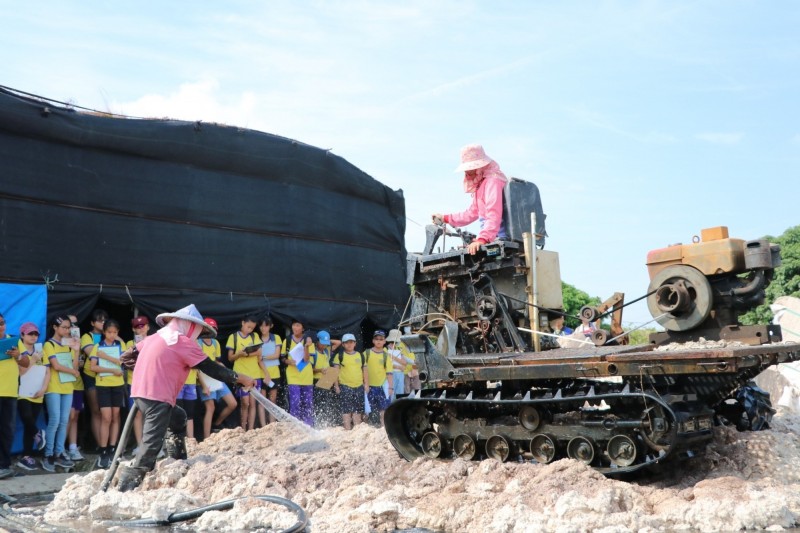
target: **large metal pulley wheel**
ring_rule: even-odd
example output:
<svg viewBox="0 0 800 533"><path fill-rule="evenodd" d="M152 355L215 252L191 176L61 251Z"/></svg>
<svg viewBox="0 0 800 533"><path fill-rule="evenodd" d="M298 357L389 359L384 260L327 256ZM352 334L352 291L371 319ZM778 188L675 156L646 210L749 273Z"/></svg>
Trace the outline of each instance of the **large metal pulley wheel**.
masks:
<svg viewBox="0 0 800 533"><path fill-rule="evenodd" d="M696 327L703 323L709 315L713 304L713 295L709 281L701 272L692 267L684 265L673 265L665 268L654 276L649 286L648 293L656 291L647 298L648 309L654 318L667 313L669 314L658 321L665 329L672 331L685 331Z"/></svg>
<svg viewBox="0 0 800 533"><path fill-rule="evenodd" d="M495 298L487 295L479 297L476 302L476 315L481 320L491 320L496 315L497 309L497 302Z"/></svg>

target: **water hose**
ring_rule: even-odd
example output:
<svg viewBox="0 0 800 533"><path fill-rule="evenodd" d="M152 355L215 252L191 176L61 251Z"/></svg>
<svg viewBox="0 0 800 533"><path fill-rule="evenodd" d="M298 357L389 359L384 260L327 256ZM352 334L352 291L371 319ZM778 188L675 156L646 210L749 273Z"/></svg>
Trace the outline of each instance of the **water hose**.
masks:
<svg viewBox="0 0 800 533"><path fill-rule="evenodd" d="M282 531L282 533L296 533L304 531L308 524L308 518L303 508L291 500L277 496L267 495L258 495L226 500L187 511L173 513L163 520L151 519L142 519L126 521L103 522L108 526L137 527L163 527L183 521L195 519L208 511L222 511L231 509L236 501L249 498L254 498L259 500L284 506L297 515L297 522Z"/></svg>

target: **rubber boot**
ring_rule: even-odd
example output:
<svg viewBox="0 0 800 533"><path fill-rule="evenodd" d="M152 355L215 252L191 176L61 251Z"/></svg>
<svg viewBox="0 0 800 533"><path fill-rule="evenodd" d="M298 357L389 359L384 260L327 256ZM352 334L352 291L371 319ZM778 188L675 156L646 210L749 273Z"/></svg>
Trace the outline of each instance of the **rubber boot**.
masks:
<svg viewBox="0 0 800 533"><path fill-rule="evenodd" d="M119 466L120 473L117 488L120 492L125 492L134 489L140 485L148 471L148 468L123 466Z"/></svg>
<svg viewBox="0 0 800 533"><path fill-rule="evenodd" d="M186 433L185 431L177 433L170 430L167 430L165 437L164 446L167 457L175 459L187 459L188 455L185 442Z"/></svg>

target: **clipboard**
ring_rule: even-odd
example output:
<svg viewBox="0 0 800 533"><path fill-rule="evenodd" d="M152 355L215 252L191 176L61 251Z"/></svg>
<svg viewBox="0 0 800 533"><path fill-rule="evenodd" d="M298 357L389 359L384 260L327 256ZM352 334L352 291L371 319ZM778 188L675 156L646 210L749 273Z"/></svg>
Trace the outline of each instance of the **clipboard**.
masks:
<svg viewBox="0 0 800 533"><path fill-rule="evenodd" d="M121 346L98 346L97 348L98 352L102 352L103 354L116 359L118 362L121 355ZM122 370L119 362L113 363L98 357L98 365L102 368ZM114 376L114 373L102 372L97 374L102 377Z"/></svg>
<svg viewBox="0 0 800 533"><path fill-rule="evenodd" d="M73 362L72 351L67 352L62 352L54 354L56 358L60 365L71 368L73 367ZM58 376L60 383L69 383L77 381L77 379L74 375L59 371Z"/></svg>
<svg viewBox="0 0 800 533"><path fill-rule="evenodd" d="M263 344L264 343L258 343L250 346L245 347L244 350L245 353L250 354L255 352L260 349Z"/></svg>
<svg viewBox="0 0 800 533"><path fill-rule="evenodd" d="M337 367L329 367L316 382L315 387L327 390L330 390L333 385L337 380L339 375L340 369Z"/></svg>
<svg viewBox="0 0 800 533"><path fill-rule="evenodd" d="M0 339L0 360L7 360L11 358L11 356L7 355L6 352L18 346L19 337L11 336L11 337Z"/></svg>

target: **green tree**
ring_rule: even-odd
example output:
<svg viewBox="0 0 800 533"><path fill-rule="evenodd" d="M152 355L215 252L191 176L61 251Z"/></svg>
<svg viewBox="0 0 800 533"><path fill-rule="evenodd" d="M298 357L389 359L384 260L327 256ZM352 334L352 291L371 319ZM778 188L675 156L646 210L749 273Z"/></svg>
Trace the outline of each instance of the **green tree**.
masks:
<svg viewBox="0 0 800 533"><path fill-rule="evenodd" d="M766 300L764 304L744 314L740 318L741 323L749 325L756 324L767 324L774 316L768 306L780 296L791 296L800 297L800 226L796 226L786 230L779 238L763 237L773 243L779 244L781 248L781 265L775 269L772 281L766 290Z"/></svg>
<svg viewBox="0 0 800 533"><path fill-rule="evenodd" d="M565 324L571 328L575 328L580 324L580 320L577 318L580 310L585 305L598 305L602 302L599 297L591 297L585 292L568 283L562 282L562 287L563 299L565 311L568 315L565 319Z"/></svg>

